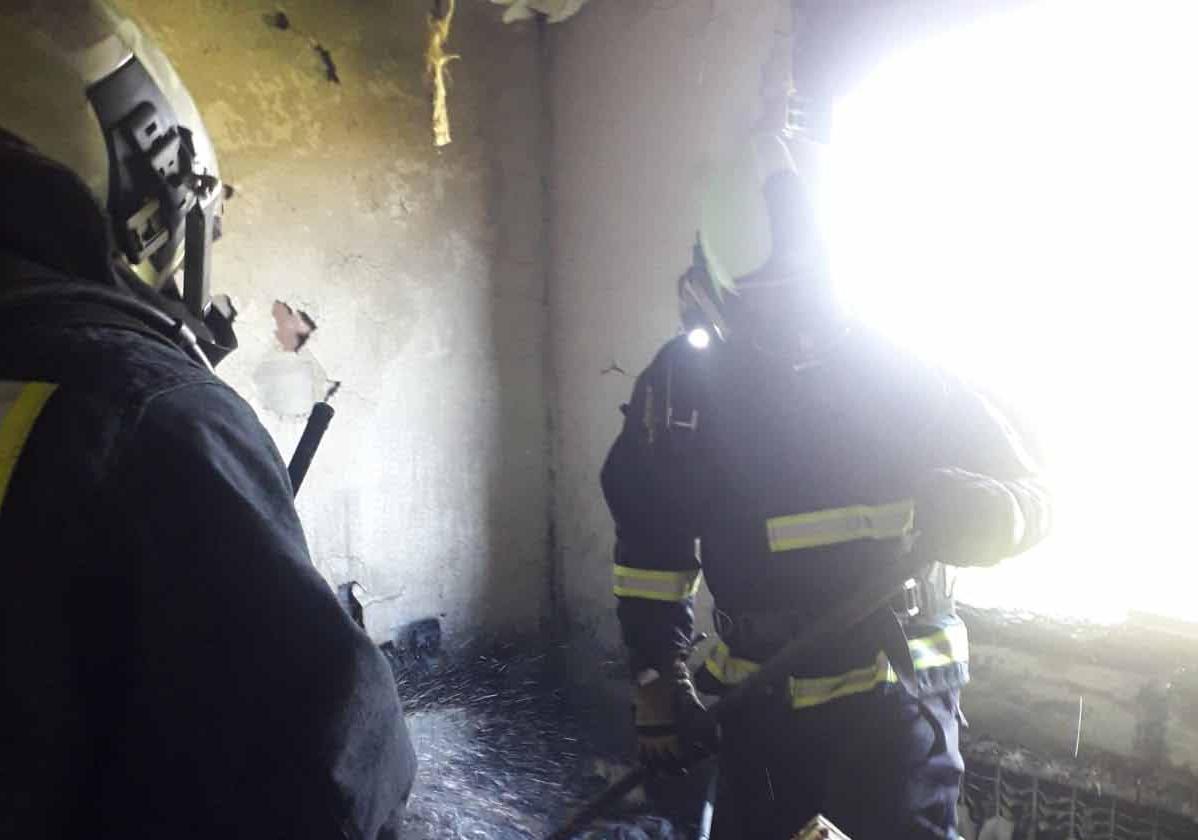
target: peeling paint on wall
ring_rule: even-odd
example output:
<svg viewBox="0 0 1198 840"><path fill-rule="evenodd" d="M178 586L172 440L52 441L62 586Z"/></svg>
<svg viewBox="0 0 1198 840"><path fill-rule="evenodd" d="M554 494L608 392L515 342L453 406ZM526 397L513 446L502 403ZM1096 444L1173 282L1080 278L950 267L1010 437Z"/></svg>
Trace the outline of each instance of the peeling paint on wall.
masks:
<svg viewBox="0 0 1198 840"><path fill-rule="evenodd" d="M337 84L342 83L335 63L331 51L326 48L319 42L315 42L312 46L314 50L319 57L323 65L326 79L330 82Z"/></svg>
<svg viewBox="0 0 1198 840"><path fill-rule="evenodd" d="M275 335L283 349L290 352L298 352L308 340L317 327L316 323L305 311L294 309L283 301L276 300L272 306L272 312L276 325Z"/></svg>

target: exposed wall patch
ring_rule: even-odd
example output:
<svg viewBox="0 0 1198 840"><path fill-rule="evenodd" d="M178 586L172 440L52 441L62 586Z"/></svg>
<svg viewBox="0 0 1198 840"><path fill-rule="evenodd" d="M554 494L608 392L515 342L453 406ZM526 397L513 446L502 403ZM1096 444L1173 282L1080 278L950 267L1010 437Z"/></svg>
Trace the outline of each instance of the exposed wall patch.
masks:
<svg viewBox="0 0 1198 840"><path fill-rule="evenodd" d="M284 350L291 352L298 352L307 342L317 328L315 321L304 311L294 309L285 302L276 300L272 306L272 312L276 325L275 335Z"/></svg>
<svg viewBox="0 0 1198 840"><path fill-rule="evenodd" d="M275 323L274 336L279 344L256 367L253 376L262 404L277 416L295 418L306 417L314 402L324 398L330 382L324 369L307 345L317 326L315 321L307 312L292 307L284 301L276 300L270 309Z"/></svg>

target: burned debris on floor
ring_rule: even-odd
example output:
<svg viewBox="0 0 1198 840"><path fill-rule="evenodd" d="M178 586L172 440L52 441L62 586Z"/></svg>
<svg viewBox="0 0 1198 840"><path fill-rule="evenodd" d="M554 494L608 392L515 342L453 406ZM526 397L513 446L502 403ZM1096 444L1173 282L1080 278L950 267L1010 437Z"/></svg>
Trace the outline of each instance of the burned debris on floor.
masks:
<svg viewBox="0 0 1198 840"><path fill-rule="evenodd" d="M405 837L415 840L520 840L544 837L586 799L604 788L623 769L615 758L596 745L602 739L586 728L585 717L571 708L546 652L529 653L505 646L491 646L483 652L444 658L444 664L432 664L426 657L402 656L389 650L419 762L418 780L410 801ZM579 837L660 840L685 836L666 818L630 811L591 829Z"/></svg>
<svg viewBox="0 0 1198 840"><path fill-rule="evenodd" d="M965 744L966 776L962 793L964 821L977 828L994 817L1002 817L1010 826L1015 838L1035 837L1039 840L1180 840L1198 837L1198 823L1194 819L1198 805L1192 785L1179 784L1159 773L1154 779L1109 762L1055 760L979 737Z"/></svg>

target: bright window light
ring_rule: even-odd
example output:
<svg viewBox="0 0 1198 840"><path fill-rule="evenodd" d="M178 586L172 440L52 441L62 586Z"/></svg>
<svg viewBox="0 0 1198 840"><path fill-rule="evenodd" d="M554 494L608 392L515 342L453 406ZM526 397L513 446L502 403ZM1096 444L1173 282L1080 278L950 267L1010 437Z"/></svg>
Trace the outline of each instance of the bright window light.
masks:
<svg viewBox="0 0 1198 840"><path fill-rule="evenodd" d="M1191 338L1198 326L1198 100L1192 87L1198 76L1198 3L1045 2L971 25L894 55L841 104L835 115L824 192L834 273L844 302L859 318L1019 408L1042 442L1058 503L1056 535L1035 551L998 569L966 572L958 582L958 595L967 602L1100 620L1119 620L1131 609L1198 621L1198 504L1198 354Z"/></svg>

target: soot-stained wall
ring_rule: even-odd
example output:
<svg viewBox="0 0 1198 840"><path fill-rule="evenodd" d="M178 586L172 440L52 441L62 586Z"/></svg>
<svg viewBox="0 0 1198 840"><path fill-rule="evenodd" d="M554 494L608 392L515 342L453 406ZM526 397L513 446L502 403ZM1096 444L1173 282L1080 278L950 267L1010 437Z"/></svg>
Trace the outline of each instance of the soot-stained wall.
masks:
<svg viewBox="0 0 1198 840"><path fill-rule="evenodd" d="M449 48L463 56L451 66L450 112L454 144L434 150L422 57L430 2L379 0L327 3L305 0L284 4L129 0L122 7L159 41L194 94L216 144L224 177L235 189L216 250L214 284L233 295L241 310L241 348L220 371L255 407L287 458L310 406L331 379L344 383L333 402L337 413L298 500L315 563L333 585L356 579L367 589L367 627L380 642L412 619L442 613L450 634L532 631L543 617L546 600L545 246L540 35L535 25L502 27L498 7L459 1ZM308 315L317 327L297 354L283 350L271 308L277 299ZM334 62L339 83L331 81L317 43Z"/></svg>

